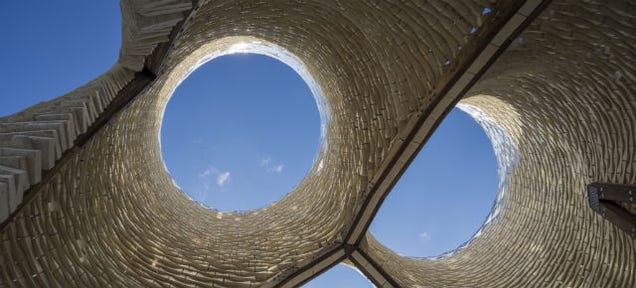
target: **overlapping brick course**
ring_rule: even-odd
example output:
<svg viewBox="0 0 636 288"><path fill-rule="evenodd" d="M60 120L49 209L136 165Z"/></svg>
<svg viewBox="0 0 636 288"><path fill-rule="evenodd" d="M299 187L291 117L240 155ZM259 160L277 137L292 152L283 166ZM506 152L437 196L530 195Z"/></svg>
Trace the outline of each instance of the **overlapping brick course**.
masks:
<svg viewBox="0 0 636 288"><path fill-rule="evenodd" d="M488 1L198 1L191 12L186 1L122 1L124 36L120 62L102 77L69 94L5 118L1 122L34 121L40 110L63 109L70 115L94 119L108 103L91 94L92 83L113 83L135 77L159 42L172 41L152 83L82 146L64 157L31 197L0 231L0 287L249 287L290 285L301 272L313 275L321 270L310 265L325 255L339 261L357 248L389 274L384 286L421 287L633 287L636 283L636 259L635 240L587 208L585 184L598 181L635 185L636 111L634 58L636 5L628 1L599 2L555 1L529 26L461 101L489 117L482 124L493 138L505 131L506 137L492 140L516 149L497 149L501 170L506 166L505 196L498 216L465 247L437 260L400 257L367 235L359 246L344 246L353 219L361 212L369 184L410 120L437 101L435 88L463 61L462 51L489 34L487 23L505 14L508 5ZM283 199L263 209L241 213L216 212L195 204L176 188L164 168L158 138L164 109L174 89L202 57L236 44L253 41L270 42L295 54L320 86L330 111L326 150L307 177ZM77 132L91 125L64 117L60 125ZM79 110L60 104L73 97L91 102ZM14 158L1 158L2 163L22 164ZM124 85L100 87L118 92ZM181 21L185 21L177 32L170 30ZM155 39L150 44L138 39ZM484 14L485 6L494 10Z"/></svg>

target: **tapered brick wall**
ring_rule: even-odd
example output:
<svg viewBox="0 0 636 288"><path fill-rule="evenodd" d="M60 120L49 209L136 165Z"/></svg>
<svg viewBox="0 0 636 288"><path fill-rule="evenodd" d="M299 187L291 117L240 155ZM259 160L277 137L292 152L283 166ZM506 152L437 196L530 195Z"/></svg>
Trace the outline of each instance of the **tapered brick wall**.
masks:
<svg viewBox="0 0 636 288"><path fill-rule="evenodd" d="M365 188L410 118L432 105L435 87L459 60L460 51L481 37L478 31L490 17L497 17L501 3L474 1L200 1L191 12L176 1L158 11L179 11L186 21L166 39L171 43L155 80L82 147L66 155L39 187L1 230L0 287L257 287L320 256L323 251L341 245L349 223L363 205ZM629 1L613 1L609 4L555 1L532 23L468 93L462 103L485 116L479 119L494 141L515 149L496 149L505 180L500 212L467 246L446 257L434 260L399 257L368 235L359 248L382 266L401 287L631 287L636 283L635 240L587 208L585 185L596 180L635 185L636 114L634 48L636 6ZM175 187L162 162L159 139L163 111L177 84L207 55L250 40L280 46L296 56L320 86L330 112L326 149L304 180L283 199L263 209L241 213L218 212L197 205ZM147 44L136 45L137 31L163 31L175 21L159 18L158 25L125 34L119 66L130 73L139 72L145 61L134 54L149 55ZM153 7L126 1L122 3L124 32L139 24L139 14L152 15ZM484 7L494 8L491 13L482 13Z"/></svg>

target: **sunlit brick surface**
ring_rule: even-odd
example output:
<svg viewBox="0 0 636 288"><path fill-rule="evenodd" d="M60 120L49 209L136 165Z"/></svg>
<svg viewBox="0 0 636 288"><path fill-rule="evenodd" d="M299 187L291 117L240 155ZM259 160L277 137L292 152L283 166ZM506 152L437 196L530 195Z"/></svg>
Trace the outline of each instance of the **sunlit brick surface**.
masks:
<svg viewBox="0 0 636 288"><path fill-rule="evenodd" d="M292 267L301 267L333 247L339 247L364 199L367 186L410 118L425 110L433 102L434 88L460 59L459 53L483 34L471 32L499 13L493 1L199 1L174 39L155 80L82 147L58 162L52 174L0 232L0 287L255 287L272 282ZM368 236L359 248L370 255L402 287L633 287L636 283L635 240L587 208L585 184L598 181L636 185L635 163L636 123L635 77L636 6L629 1L613 1L609 4L555 1L521 35L471 90L463 101L489 117L483 124L493 137L504 130L508 143L516 148L514 155L496 147L501 167L515 162L506 173L505 198L500 214L470 244L451 255L434 260L402 258ZM330 111L326 150L307 177L283 199L263 209L242 213L221 213L195 204L174 186L162 163L159 139L163 111L177 84L206 56L252 40L280 46L296 56L320 86ZM141 5L134 0L122 3L124 38L120 61L105 77L129 77L142 69L144 56L151 54L156 44L168 40L171 28L191 10L183 1ZM16 119L33 121L34 111L58 109L44 102L0 121L8 123ZM483 14L485 6L494 10Z"/></svg>

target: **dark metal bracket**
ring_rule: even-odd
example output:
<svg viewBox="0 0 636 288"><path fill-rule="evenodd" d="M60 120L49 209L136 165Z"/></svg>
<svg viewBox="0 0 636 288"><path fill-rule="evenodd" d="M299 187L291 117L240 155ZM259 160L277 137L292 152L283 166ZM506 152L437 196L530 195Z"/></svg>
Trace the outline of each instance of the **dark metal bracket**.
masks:
<svg viewBox="0 0 636 288"><path fill-rule="evenodd" d="M636 186L601 183L590 183L587 187L589 202L590 207L595 211L614 224L625 231L633 237L636 237L636 215L634 212L636 193ZM632 209L626 208L631 206Z"/></svg>

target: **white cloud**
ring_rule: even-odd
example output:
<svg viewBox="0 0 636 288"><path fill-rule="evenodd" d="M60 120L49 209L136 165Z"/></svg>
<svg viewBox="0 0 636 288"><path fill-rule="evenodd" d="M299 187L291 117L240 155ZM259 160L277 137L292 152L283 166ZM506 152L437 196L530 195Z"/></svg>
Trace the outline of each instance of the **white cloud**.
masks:
<svg viewBox="0 0 636 288"><path fill-rule="evenodd" d="M265 171L269 173L282 173L285 165L281 163L275 165L271 157L267 156L267 157L261 159L260 166L260 167L264 168Z"/></svg>
<svg viewBox="0 0 636 288"><path fill-rule="evenodd" d="M205 178L210 176L210 175L218 173L218 171L215 167L211 166L205 170L200 173L199 172L199 177Z"/></svg>
<svg viewBox="0 0 636 288"><path fill-rule="evenodd" d="M203 179L201 181L202 188L199 193L206 193L211 191L215 191L217 189L213 189L214 185L214 181L216 182L216 186L223 187L230 179L231 174L228 170L223 172L213 166L209 166L208 168L198 174L199 177Z"/></svg>
<svg viewBox="0 0 636 288"><path fill-rule="evenodd" d="M220 173L217 178L217 184L220 188L222 186L229 180L230 176L230 172L226 171L227 172Z"/></svg>
<svg viewBox="0 0 636 288"><path fill-rule="evenodd" d="M422 240L426 240L430 239L430 235L426 232L421 232L423 233L418 234L418 237Z"/></svg>
<svg viewBox="0 0 636 288"><path fill-rule="evenodd" d="M261 158L260 167L270 166L268 165L270 164L272 159L270 158L272 157L266 157L262 159Z"/></svg>

